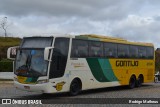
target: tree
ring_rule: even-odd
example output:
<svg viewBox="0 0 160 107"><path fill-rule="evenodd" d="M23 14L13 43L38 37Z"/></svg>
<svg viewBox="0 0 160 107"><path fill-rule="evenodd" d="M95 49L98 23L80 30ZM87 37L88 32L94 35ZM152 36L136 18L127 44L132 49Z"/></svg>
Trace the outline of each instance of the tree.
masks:
<svg viewBox="0 0 160 107"><path fill-rule="evenodd" d="M1 27L4 31L5 35L6 38L7 36L7 30L8 26L9 26L7 21L7 17L4 17L0 23L0 29Z"/></svg>

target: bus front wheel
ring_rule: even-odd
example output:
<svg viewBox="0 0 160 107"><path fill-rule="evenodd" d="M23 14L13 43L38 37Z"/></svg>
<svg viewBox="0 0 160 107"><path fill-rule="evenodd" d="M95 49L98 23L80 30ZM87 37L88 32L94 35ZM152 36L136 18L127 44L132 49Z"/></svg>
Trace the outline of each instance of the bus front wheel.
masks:
<svg viewBox="0 0 160 107"><path fill-rule="evenodd" d="M70 89L70 95L73 96L77 95L81 90L81 81L79 79L75 79L71 82Z"/></svg>
<svg viewBox="0 0 160 107"><path fill-rule="evenodd" d="M129 83L129 88L132 89L135 87L136 83L136 78L133 74L130 78Z"/></svg>

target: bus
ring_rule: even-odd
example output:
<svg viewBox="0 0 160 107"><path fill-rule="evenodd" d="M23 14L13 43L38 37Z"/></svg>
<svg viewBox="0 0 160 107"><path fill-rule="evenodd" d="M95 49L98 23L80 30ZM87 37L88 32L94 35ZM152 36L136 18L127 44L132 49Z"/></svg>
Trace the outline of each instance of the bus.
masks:
<svg viewBox="0 0 160 107"><path fill-rule="evenodd" d="M139 87L144 83L153 82L154 80L155 66L155 60L154 45L151 43L145 43L129 41L121 38L117 38L92 34L86 34L82 35L67 35L59 36L41 37L43 36L35 37L24 37L21 42L20 46L16 47L10 47L8 50L7 55L9 59L14 59L14 84L16 88L23 90L29 91L33 91L45 93L55 93L68 92L72 95L76 95L82 90L86 90L107 87L119 86L126 85L130 88ZM16 57L12 57L12 52ZM16 48L16 53L14 52Z"/></svg>

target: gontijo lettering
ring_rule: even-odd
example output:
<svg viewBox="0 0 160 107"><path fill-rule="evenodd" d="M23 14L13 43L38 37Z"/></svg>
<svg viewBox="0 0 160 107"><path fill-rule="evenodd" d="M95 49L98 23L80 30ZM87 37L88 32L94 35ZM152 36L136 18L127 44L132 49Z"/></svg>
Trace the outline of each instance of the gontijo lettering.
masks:
<svg viewBox="0 0 160 107"><path fill-rule="evenodd" d="M118 67L129 66L138 66L138 61L127 61L117 60L116 63L117 68Z"/></svg>

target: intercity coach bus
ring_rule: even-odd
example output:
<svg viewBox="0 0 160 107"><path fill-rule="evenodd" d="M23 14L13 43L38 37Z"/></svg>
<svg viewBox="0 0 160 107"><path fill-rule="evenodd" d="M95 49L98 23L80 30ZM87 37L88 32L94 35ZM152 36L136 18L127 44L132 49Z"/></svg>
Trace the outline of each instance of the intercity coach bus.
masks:
<svg viewBox="0 0 160 107"><path fill-rule="evenodd" d="M35 91L45 93L53 93L68 92L72 95L76 95L82 90L94 89L99 88L116 86L127 85L130 87L128 88L140 87L143 83L152 82L154 81L155 63L154 47L153 44L149 43L132 42L119 38L115 38L106 36L94 35L79 35L75 36L67 35L62 36L40 37L24 37L19 47L9 47L7 54L8 58L12 59L12 53L15 53L15 48L17 49L16 54L16 58L14 60L14 83L15 87L22 90L31 91Z"/></svg>

